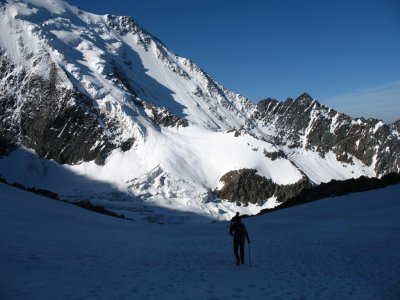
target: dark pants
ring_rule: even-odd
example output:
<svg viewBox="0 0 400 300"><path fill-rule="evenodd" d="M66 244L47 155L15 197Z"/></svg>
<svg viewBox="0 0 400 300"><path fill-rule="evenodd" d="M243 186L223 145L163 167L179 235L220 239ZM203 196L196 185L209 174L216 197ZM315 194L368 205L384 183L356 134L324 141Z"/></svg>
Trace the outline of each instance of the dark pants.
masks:
<svg viewBox="0 0 400 300"><path fill-rule="evenodd" d="M234 253L238 264L239 263L241 262L243 264L245 260L244 253L244 241L235 241L234 239ZM239 255L239 247L240 249L240 258Z"/></svg>

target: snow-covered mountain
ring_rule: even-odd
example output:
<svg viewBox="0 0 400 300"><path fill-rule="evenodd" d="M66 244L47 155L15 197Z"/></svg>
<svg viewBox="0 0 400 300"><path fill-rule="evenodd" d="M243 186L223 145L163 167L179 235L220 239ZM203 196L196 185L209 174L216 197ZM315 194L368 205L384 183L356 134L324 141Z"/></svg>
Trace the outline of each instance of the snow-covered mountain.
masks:
<svg viewBox="0 0 400 300"><path fill-rule="evenodd" d="M181 210L192 210L228 219L233 211L253 213L276 204L312 184L361 176L378 177L391 172L400 172L399 124L387 125L378 120L354 119L321 105L307 94L281 103L269 98L255 105L244 97L227 90L191 61L173 53L157 39L143 29L130 17L102 16L85 12L60 0L0 0L0 155L0 174L8 180L50 189L71 200L84 198L100 201L119 209L130 207L127 203L138 200ZM251 204L238 207L242 202Z"/></svg>

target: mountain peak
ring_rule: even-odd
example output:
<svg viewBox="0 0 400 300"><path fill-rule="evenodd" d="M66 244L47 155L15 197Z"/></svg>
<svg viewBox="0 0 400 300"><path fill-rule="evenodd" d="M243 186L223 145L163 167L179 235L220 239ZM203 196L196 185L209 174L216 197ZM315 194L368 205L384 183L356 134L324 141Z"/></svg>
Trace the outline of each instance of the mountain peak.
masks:
<svg viewBox="0 0 400 300"><path fill-rule="evenodd" d="M294 100L296 101L311 102L316 100L314 99L313 98L313 97L306 92L303 93L298 97Z"/></svg>

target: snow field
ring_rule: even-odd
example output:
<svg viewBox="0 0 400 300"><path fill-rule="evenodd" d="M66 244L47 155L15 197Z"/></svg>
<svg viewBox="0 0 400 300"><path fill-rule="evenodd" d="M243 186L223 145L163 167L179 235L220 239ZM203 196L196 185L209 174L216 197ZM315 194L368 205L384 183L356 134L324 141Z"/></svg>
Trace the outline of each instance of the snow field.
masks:
<svg viewBox="0 0 400 300"><path fill-rule="evenodd" d="M206 220L173 225L152 224L147 222L122 220L86 211L74 206L35 195L0 184L0 233L2 240L0 247L1 274L0 298L5 299L254 299L397 299L400 292L399 276L400 272L400 220L399 185L377 190L324 200L244 220L250 235L252 267L235 265L227 222L210 223Z"/></svg>
<svg viewBox="0 0 400 300"><path fill-rule="evenodd" d="M293 151L289 149L285 148L288 154L288 157L308 176L311 181L317 184L324 182L328 182L332 180L345 180L351 178L357 178L361 176L372 177L376 177L376 174L374 170L374 163L370 166L366 166L359 160L352 156L354 164L346 164L342 163L336 159L336 155L332 152L328 152L323 159L318 153L303 149Z"/></svg>

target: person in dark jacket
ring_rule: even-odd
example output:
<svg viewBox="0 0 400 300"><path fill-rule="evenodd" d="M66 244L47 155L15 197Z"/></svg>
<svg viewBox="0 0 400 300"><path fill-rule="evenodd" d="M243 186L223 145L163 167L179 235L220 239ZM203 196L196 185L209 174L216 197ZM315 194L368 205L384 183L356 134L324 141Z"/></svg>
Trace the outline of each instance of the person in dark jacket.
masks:
<svg viewBox="0 0 400 300"><path fill-rule="evenodd" d="M230 233L232 236L231 232L233 232L233 229L236 223L237 223L240 218L239 212L237 212L235 216L231 219L230 226Z"/></svg>
<svg viewBox="0 0 400 300"><path fill-rule="evenodd" d="M249 244L250 240L245 226L241 221L240 217L238 212L235 217L232 218L230 226L230 235L233 236L233 247L237 265L241 264L240 263L244 264L245 257L244 254L244 243L246 238ZM240 249L240 257L239 254L239 247Z"/></svg>

